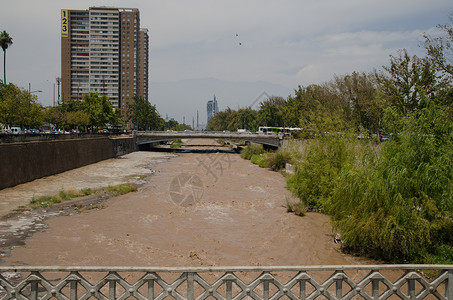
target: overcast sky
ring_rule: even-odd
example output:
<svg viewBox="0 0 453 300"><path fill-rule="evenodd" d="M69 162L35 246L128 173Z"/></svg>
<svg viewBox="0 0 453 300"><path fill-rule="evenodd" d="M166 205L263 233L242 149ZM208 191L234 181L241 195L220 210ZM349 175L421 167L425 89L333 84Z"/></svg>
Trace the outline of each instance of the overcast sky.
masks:
<svg viewBox="0 0 453 300"><path fill-rule="evenodd" d="M44 105L52 105L54 79L60 75L60 9L87 9L91 6L133 7L140 9L141 27L149 29L150 41L150 102L156 105L163 117L170 116L181 122L183 117L190 126L196 113L200 111L200 124L206 120L206 103L215 93L221 109L250 106L263 93L286 97L297 87L331 80L334 75L343 75L354 71L368 72L387 64L391 54L395 55L398 49L406 48L412 54L423 56L424 51L420 46L423 33L430 32L439 24L448 24L448 14L453 12L453 2L449 0L276 0L170 0L112 1L22 0L8 1L4 0L0 12L0 31L6 30L13 39L13 44L7 51L7 81L27 89L31 83L31 90L42 90L38 100ZM3 58L0 75L3 79Z"/></svg>

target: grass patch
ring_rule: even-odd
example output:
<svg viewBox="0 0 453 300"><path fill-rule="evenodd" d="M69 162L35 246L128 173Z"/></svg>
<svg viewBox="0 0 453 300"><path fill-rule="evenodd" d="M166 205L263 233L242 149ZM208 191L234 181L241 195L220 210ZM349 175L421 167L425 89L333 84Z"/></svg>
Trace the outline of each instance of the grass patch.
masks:
<svg viewBox="0 0 453 300"><path fill-rule="evenodd" d="M123 195L128 193L137 191L137 185L132 183L124 183L126 184L121 184L113 186L109 186L106 188L105 188L107 192L112 193L115 195Z"/></svg>
<svg viewBox="0 0 453 300"><path fill-rule="evenodd" d="M89 188L78 190L71 189L67 190L60 190L58 194L51 196L47 196L33 197L28 207L24 206L20 206L14 211L19 212L25 211L31 209L36 209L47 208L51 207L56 204L76 198L87 196L94 194L110 194L114 196L123 195L128 193L137 191L138 188L136 184L132 183L125 183L117 185L105 187L97 189L93 189Z"/></svg>
<svg viewBox="0 0 453 300"><path fill-rule="evenodd" d="M170 146L170 148L181 148L181 147L183 144L182 140L178 139L176 140L174 140Z"/></svg>
<svg viewBox="0 0 453 300"><path fill-rule="evenodd" d="M252 163L260 166L261 168L261 164L262 166L264 160L264 156L261 154L255 154L251 156L251 159L250 159Z"/></svg>
<svg viewBox="0 0 453 300"><path fill-rule="evenodd" d="M26 206L20 205L22 206L17 206L19 207L13 210L13 211L18 212L23 212L29 210Z"/></svg>

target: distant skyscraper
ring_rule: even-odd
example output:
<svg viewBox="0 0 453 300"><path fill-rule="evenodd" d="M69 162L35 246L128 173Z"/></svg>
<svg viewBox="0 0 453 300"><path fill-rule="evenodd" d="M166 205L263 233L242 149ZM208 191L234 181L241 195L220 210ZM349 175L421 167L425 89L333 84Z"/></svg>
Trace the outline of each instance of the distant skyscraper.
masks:
<svg viewBox="0 0 453 300"><path fill-rule="evenodd" d="M139 95L148 101L148 63L149 41L147 29L140 29L140 19L139 10L135 8L91 7L87 10L61 10L61 17L62 101L83 99L84 95L90 92L95 92L108 97L113 107L121 109L124 116L129 104L133 102L134 95Z"/></svg>
<svg viewBox="0 0 453 300"><path fill-rule="evenodd" d="M214 94L214 99L207 102L207 121L209 122L210 119L218 113L218 104L215 96Z"/></svg>

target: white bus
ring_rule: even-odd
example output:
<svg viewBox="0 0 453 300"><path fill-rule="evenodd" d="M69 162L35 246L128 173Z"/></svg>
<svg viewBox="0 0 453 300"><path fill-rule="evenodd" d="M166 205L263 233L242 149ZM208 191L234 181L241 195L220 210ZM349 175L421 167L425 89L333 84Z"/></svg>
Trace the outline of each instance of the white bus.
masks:
<svg viewBox="0 0 453 300"><path fill-rule="evenodd" d="M266 135L279 134L290 135L295 132L298 131L302 130L301 128L281 127L274 127L260 126L258 130L258 133L261 134L268 134Z"/></svg>

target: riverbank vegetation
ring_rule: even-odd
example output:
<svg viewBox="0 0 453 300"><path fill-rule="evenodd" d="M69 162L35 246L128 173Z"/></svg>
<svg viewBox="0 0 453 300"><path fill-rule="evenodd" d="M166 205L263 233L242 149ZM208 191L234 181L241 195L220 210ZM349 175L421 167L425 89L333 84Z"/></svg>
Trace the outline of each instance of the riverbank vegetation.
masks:
<svg viewBox="0 0 453 300"><path fill-rule="evenodd" d="M73 189L64 190L60 190L58 194L50 196L33 197L28 206L23 206L19 207L16 211L18 212L28 210L47 208L51 207L56 204L71 200L77 198L93 195L100 195L98 196L106 195L117 196L129 193L130 192L134 192L138 190L137 184L131 183L125 183L117 185L94 189L88 188L79 190Z"/></svg>
<svg viewBox="0 0 453 300"><path fill-rule="evenodd" d="M181 148L183 144L182 140L180 139L179 139L172 141L172 142L170 146L170 148L174 149L177 148Z"/></svg>
<svg viewBox="0 0 453 300"><path fill-rule="evenodd" d="M453 75L452 57L453 25L440 26L444 35L436 37L425 36L426 57L411 56L404 49L390 59L389 65L380 70L368 74L355 72L345 76L335 76L333 80L325 84L300 87L283 103L273 106L273 117L262 119L260 125L303 127L298 138L304 140L304 151L292 151L289 159L295 166L295 173L287 177L288 188L300 199L300 203L291 203L287 210L302 215L307 211L319 211L330 215L336 232L341 233L344 250L353 253L391 262L406 263L453 263ZM258 164L262 163L266 155L251 149L243 156ZM216 123L215 116L212 125L221 124L221 120L235 120L221 115ZM260 109L268 109L269 103L262 103ZM242 114L226 110L225 114ZM258 110L256 116L264 115ZM278 121L281 114L284 120Z"/></svg>
<svg viewBox="0 0 453 300"><path fill-rule="evenodd" d="M0 80L0 130L6 127L11 127L16 126L22 129L41 128L43 132L45 129L61 129L68 132L73 130L79 132L97 132L98 129L103 129L107 128L120 130L120 128L131 128L139 130L169 130L182 131L191 129L191 127L185 124L180 124L176 121L172 119L165 121L157 111L155 105L151 105L148 101L138 96L134 96L134 101L122 115L120 110L112 106L107 96L96 93L90 93L85 95L81 101L69 100L56 106L50 107L43 107L37 100L37 96L24 89L20 88L13 83L3 84Z"/></svg>

